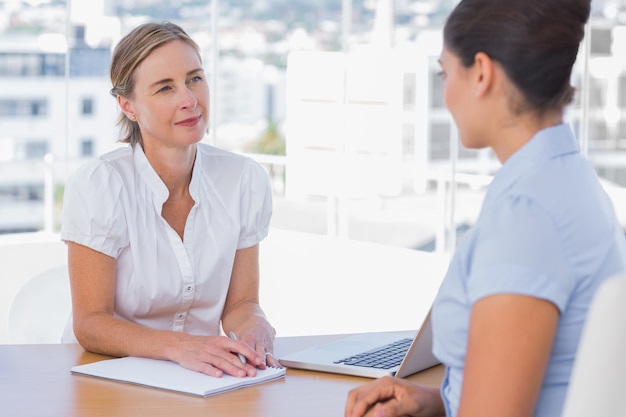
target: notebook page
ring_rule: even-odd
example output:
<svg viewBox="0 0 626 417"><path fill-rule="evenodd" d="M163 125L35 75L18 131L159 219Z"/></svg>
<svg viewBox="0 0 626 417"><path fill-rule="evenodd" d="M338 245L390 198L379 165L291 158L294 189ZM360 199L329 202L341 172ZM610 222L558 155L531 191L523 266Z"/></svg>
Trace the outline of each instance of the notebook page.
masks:
<svg viewBox="0 0 626 417"><path fill-rule="evenodd" d="M71 368L70 372L124 382L148 386L202 396L208 396L284 377L286 368L268 368L264 370L258 369L255 377L239 378L224 374L220 379L187 369L174 362L161 360L135 357L124 357L115 359L105 360L83 365L78 365Z"/></svg>

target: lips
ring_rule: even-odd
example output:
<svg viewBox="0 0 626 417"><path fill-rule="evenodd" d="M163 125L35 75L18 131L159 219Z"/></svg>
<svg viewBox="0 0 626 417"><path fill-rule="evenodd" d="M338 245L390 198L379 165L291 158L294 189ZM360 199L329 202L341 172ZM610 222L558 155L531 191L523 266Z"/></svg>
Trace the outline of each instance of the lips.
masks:
<svg viewBox="0 0 626 417"><path fill-rule="evenodd" d="M188 127L192 127L196 125L200 122L201 118L201 116L197 116L195 117L189 118L176 123L176 125L181 126Z"/></svg>

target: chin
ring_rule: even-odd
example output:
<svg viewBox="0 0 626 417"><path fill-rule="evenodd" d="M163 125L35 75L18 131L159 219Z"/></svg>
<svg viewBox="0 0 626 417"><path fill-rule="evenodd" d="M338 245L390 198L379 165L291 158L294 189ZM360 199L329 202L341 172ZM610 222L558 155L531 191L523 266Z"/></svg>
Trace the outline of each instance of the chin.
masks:
<svg viewBox="0 0 626 417"><path fill-rule="evenodd" d="M202 129L189 135L186 139L190 144L195 143L197 143L201 141L205 138L206 134L206 129Z"/></svg>
<svg viewBox="0 0 626 417"><path fill-rule="evenodd" d="M485 147L485 145L479 141L475 140L476 139L468 136L469 135L459 133L459 139L460 143L464 148L469 149L475 150L476 149L481 149Z"/></svg>

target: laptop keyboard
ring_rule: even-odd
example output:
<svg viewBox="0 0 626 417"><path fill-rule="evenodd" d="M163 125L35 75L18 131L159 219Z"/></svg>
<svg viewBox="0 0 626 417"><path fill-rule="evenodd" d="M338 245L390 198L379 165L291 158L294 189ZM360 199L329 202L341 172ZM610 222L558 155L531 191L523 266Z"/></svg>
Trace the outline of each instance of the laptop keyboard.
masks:
<svg viewBox="0 0 626 417"><path fill-rule="evenodd" d="M335 363L341 364L382 369L389 369L399 365L402 361L413 339L411 338L405 338L384 346L336 361Z"/></svg>

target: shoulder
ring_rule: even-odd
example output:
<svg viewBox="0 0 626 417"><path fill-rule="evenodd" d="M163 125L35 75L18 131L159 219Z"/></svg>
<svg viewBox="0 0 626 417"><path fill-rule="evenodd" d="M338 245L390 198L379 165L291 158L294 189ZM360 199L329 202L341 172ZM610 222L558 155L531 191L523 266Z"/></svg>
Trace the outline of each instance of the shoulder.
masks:
<svg viewBox="0 0 626 417"><path fill-rule="evenodd" d="M482 237L488 236L500 245L505 241L518 242L523 238L531 241L555 232L555 219L549 207L546 206L546 202L534 195L521 192L507 194L501 197L496 204L492 204L488 213L480 218L480 232Z"/></svg>
<svg viewBox="0 0 626 417"><path fill-rule="evenodd" d="M551 160L537 167L522 178L507 194L504 199L502 209L514 211L516 216L525 215L535 217L539 211L543 212L564 236L574 232L574 236L583 236L587 239L607 233L612 233L613 223L613 210L612 203L589 161L580 154L576 153Z"/></svg>
<svg viewBox="0 0 626 417"><path fill-rule="evenodd" d="M86 171L108 167L114 169L119 166L131 164L133 159L133 150L128 146L122 146L104 154L98 157L85 162L79 168L79 170Z"/></svg>
<svg viewBox="0 0 626 417"><path fill-rule="evenodd" d="M473 243L472 269L476 271L485 268L491 268L495 265L508 268L529 268L536 271L543 270L549 265L559 263L560 268L568 268L564 263L563 242L564 236L557 221L549 209L545 207L545 202L532 195L518 192L510 192L501 196L496 203L490 204L488 211L482 213L476 225Z"/></svg>
<svg viewBox="0 0 626 417"><path fill-rule="evenodd" d="M114 188L116 183L120 183L125 171L131 170L134 164L133 157L133 153L130 147L124 146L104 154L97 158L92 159L80 165L69 181L68 185L84 184L85 185L102 186L106 189Z"/></svg>
<svg viewBox="0 0 626 417"><path fill-rule="evenodd" d="M133 154L133 150L131 146L127 145L119 147L104 154L97 158L104 161L111 161L123 160L128 158L132 158Z"/></svg>

